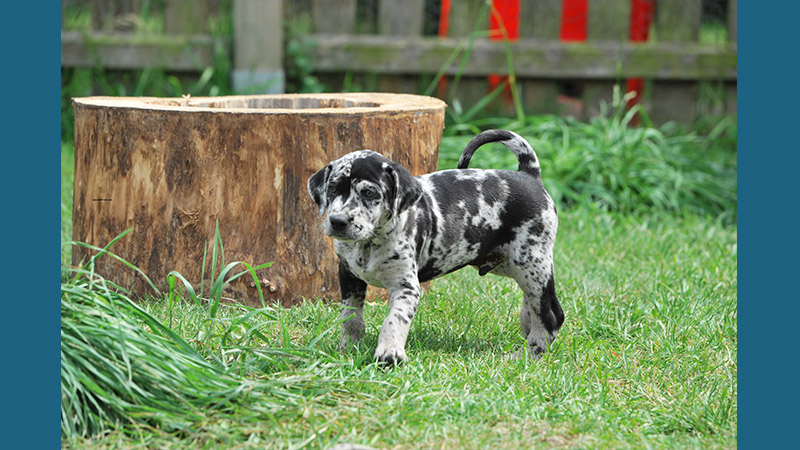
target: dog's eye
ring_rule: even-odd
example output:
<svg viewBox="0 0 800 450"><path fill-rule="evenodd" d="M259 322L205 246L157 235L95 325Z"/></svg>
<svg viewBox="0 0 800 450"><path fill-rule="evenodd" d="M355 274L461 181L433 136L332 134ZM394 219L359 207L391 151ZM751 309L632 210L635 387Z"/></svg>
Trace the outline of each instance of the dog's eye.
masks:
<svg viewBox="0 0 800 450"><path fill-rule="evenodd" d="M366 188L362 190L362 194L365 198L370 199L375 199L377 198L379 194L378 193L375 189L367 187L368 188Z"/></svg>
<svg viewBox="0 0 800 450"><path fill-rule="evenodd" d="M329 197L333 197L335 195L337 188L337 186L335 185L329 185L327 189L327 193Z"/></svg>

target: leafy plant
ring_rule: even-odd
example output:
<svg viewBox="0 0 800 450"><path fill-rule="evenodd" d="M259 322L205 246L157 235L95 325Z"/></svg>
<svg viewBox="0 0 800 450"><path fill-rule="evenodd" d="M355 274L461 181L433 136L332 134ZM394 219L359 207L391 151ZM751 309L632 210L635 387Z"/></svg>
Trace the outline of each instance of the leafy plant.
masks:
<svg viewBox="0 0 800 450"><path fill-rule="evenodd" d="M313 40L302 38L311 32L311 20L308 14L300 14L284 21L284 54L285 86L286 92L299 93L318 93L326 91L328 87L321 82L313 73L313 49L316 44Z"/></svg>
<svg viewBox="0 0 800 450"><path fill-rule="evenodd" d="M192 285L183 275L176 271L170 272L167 276L168 287L169 323L172 324L172 311L182 292L188 295L191 300L200 308L207 312L205 327L200 342L207 347L208 340L215 335L214 331L220 331L223 338L222 342L223 346L232 344L227 339L232 333L231 327L239 324L230 325L224 320L219 320L218 314L222 301L222 297L225 287L238 278L250 274L257 289L262 307L267 309L260 282L255 271L269 267L273 263L267 263L255 266L241 261L235 261L225 265L224 254L224 249L219 229L219 225L217 221L211 259L211 271L210 278L212 282L209 288L208 297L204 297L204 286L207 248L204 252L199 296ZM245 270L229 276L230 272L238 266L243 266ZM264 338L256 329L250 337ZM223 365L225 358L221 355L218 359ZM177 281L181 281L182 291L177 284Z"/></svg>
<svg viewBox="0 0 800 450"><path fill-rule="evenodd" d="M585 123L573 119L554 116L527 116L522 119L496 118L473 120L466 129L447 130L441 146L440 168L454 168L462 150L473 133L488 128L504 128L517 132L528 140L542 160L544 183L560 207L589 205L610 211L640 211L652 208L680 213L707 214L732 222L736 220L736 177L735 122L727 118L719 122L705 135L683 132L668 125L661 128L631 126L631 121L635 114L645 114L636 106L628 111L624 106L626 100L616 87L613 105L604 107L603 114ZM477 152L470 167L495 168L517 170L514 155L499 145ZM721 144L719 138L724 135L730 139ZM471 133L461 137L463 130Z"/></svg>

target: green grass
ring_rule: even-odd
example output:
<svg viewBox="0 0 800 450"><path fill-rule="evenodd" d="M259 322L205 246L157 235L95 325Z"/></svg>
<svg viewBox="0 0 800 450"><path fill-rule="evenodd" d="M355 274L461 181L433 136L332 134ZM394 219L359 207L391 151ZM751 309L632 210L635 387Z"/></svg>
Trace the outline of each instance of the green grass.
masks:
<svg viewBox="0 0 800 450"><path fill-rule="evenodd" d="M267 308L253 311L237 306L223 306L213 320L206 308L187 301L171 307L167 301L155 298L140 304L149 315L168 325L209 361L220 361L202 382L214 385L226 379L230 390L244 385L228 403L218 404L225 391L194 382L174 393L173 404L201 410L183 417L186 423L165 427L179 418L139 418L125 428L115 428L103 439L68 438L63 444L73 448L113 448L120 445L167 448L211 448L240 446L244 448L323 448L340 442L358 442L378 447L427 448L573 448L577 447L634 448L735 448L736 428L736 228L694 217L680 218L663 214L616 218L596 210L563 211L556 252L557 289L568 319L549 353L539 361L505 361L503 355L522 346L517 315L521 296L513 281L493 276L481 278L471 268L431 282L412 327L407 349L412 361L396 370L383 370L372 363L372 353L387 306L382 301L369 304L365 312L368 337L350 353L336 351L339 324L336 304L308 302L290 309ZM196 396L198 388L207 394L205 410L182 398ZM126 320L118 315L106 314L109 324ZM107 329L108 325L82 322L86 328ZM173 356L180 348L173 342L167 346ZM140 317L141 329L155 329ZM138 345L138 339L129 338L127 345ZM163 389L161 381L151 388Z"/></svg>
<svg viewBox="0 0 800 450"><path fill-rule="evenodd" d="M523 346L518 319L520 292L512 280L491 276L480 278L474 269L466 269L431 282L423 298L406 346L411 362L390 371L374 365L372 355L387 305L377 300L366 307L367 336L357 348L345 353L336 350L340 328L337 303L310 301L290 309L271 307L255 309L189 297L175 301L165 293L133 303L108 280L62 277L62 345L62 448L324 448L349 441L385 448L736 448L737 420L737 323L736 308L737 230L729 202L735 206L735 183L725 179L735 168L735 128L725 125L691 137L663 129L617 129L620 139L609 139L615 123L585 125L559 119L530 117L521 123L505 123L530 138L542 158L545 183L552 193L570 170L560 167L583 156L614 155L607 147L617 145L624 151L631 134L650 134L665 161L691 159L686 153L704 151L697 165L660 166L644 151L632 165L655 170L705 174L698 186L714 186L723 202L689 199L704 208L635 207L632 197L612 207L590 195L559 194L560 227L555 251L557 290L568 319L550 351L539 361L507 361L502 356ZM72 147L62 144L62 241L71 236ZM486 148L475 154L474 167L515 167L506 150ZM626 162L613 160L581 175L587 189L607 190L601 170L624 170ZM440 165L446 168L467 138L453 125L443 140ZM621 189L608 189L609 194L622 198ZM62 252L62 262L69 262L68 246Z"/></svg>

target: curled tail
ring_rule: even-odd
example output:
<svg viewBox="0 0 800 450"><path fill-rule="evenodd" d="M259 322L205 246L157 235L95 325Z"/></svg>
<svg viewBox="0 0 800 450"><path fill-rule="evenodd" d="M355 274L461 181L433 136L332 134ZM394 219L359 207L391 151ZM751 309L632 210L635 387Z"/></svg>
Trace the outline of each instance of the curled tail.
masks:
<svg viewBox="0 0 800 450"><path fill-rule="evenodd" d="M492 142L501 142L515 154L518 160L518 171L529 174L538 178L541 176L539 162L535 152L527 141L519 135L513 132L505 130L486 130L477 135L468 143L463 151L458 164L458 169L464 169L468 168L469 162L475 151L484 144Z"/></svg>

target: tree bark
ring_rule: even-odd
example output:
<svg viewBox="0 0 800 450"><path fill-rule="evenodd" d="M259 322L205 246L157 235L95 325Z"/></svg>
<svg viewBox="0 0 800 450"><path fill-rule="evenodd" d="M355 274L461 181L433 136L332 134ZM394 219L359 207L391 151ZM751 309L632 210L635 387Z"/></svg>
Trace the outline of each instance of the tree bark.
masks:
<svg viewBox="0 0 800 450"><path fill-rule="evenodd" d="M203 279L205 294L210 283L212 250L217 222L224 247L225 262L242 261L254 265L273 261L272 266L257 273L265 296L289 305L305 298L338 298L338 259L332 250L332 240L323 234L317 208L307 193L307 179L331 160L358 149L372 149L407 167L416 175L436 170L446 104L434 98L410 95L357 93L351 94L284 95L178 99L90 97L75 99L75 162L73 240L103 247L128 228L133 229L110 250L139 268L162 290L166 287L166 275L174 269L198 286ZM107 255L96 260L95 272L138 294L152 293L142 276ZM225 295L243 303L258 304L257 290L251 276L246 275L231 283ZM87 261L95 252L77 246L73 252L73 265Z"/></svg>

